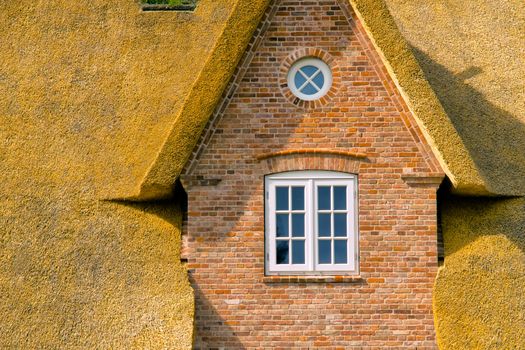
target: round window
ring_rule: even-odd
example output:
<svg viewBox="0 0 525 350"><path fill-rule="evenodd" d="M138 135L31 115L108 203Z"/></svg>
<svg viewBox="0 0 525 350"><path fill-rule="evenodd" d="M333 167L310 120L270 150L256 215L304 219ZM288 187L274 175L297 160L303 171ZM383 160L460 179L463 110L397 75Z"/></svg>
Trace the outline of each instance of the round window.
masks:
<svg viewBox="0 0 525 350"><path fill-rule="evenodd" d="M317 58L303 58L294 63L290 69L288 75L288 85L293 94L303 100L310 101L318 99L324 96L329 90L332 84L332 75L330 67L323 61Z"/></svg>

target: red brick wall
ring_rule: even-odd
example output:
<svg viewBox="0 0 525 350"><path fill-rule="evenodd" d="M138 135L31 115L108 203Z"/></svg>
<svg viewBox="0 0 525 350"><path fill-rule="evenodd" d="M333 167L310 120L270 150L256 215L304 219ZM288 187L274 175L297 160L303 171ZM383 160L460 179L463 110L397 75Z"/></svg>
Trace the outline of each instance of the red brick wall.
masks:
<svg viewBox="0 0 525 350"><path fill-rule="evenodd" d="M196 296L196 348L343 349L400 348L435 349L432 309L432 288L437 268L436 205L436 179L441 172L406 107L354 15L336 0L280 1L268 10L269 25L262 26L253 42L237 77L225 97L225 103L219 108L183 178L190 202L184 250ZM280 171L307 169L335 170L356 173L359 179L360 278L264 277L264 208L263 195L264 175ZM279 87L283 63L294 51L320 48L339 76L334 93L322 106L295 106ZM302 153L270 155L284 150L306 150ZM312 153L314 149L340 152Z"/></svg>

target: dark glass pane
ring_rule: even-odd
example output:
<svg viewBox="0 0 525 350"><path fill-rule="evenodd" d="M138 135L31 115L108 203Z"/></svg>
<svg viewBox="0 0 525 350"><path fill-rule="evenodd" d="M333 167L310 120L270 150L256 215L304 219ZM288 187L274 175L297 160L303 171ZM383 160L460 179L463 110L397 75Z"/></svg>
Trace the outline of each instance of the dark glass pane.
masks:
<svg viewBox="0 0 525 350"><path fill-rule="evenodd" d="M330 204L331 200L330 187L318 187L318 209L321 210L330 210L331 208Z"/></svg>
<svg viewBox="0 0 525 350"><path fill-rule="evenodd" d="M310 77L316 73L316 72L320 69L314 66L312 66L308 65L310 66L305 66L300 69L302 72L306 74L306 76Z"/></svg>
<svg viewBox="0 0 525 350"><path fill-rule="evenodd" d="M292 241L292 264L304 264L305 262L305 241L300 240L302 241Z"/></svg>
<svg viewBox="0 0 525 350"><path fill-rule="evenodd" d="M320 73L313 79L313 81L317 86L320 89L322 89L324 84L324 74L322 72L318 72Z"/></svg>
<svg viewBox="0 0 525 350"><path fill-rule="evenodd" d="M298 89L301 88L306 81L306 78L299 72L297 72L294 78L295 87Z"/></svg>
<svg viewBox="0 0 525 350"><path fill-rule="evenodd" d="M336 264L346 264L348 263L347 252L347 240L335 240L334 243L334 259Z"/></svg>
<svg viewBox="0 0 525 350"><path fill-rule="evenodd" d="M288 195L289 191L289 187L277 187L276 190L276 210L288 210L289 206L289 199Z"/></svg>
<svg viewBox="0 0 525 350"><path fill-rule="evenodd" d="M305 215L303 214L292 214L292 236L295 237L304 237L305 235Z"/></svg>
<svg viewBox="0 0 525 350"><path fill-rule="evenodd" d="M331 240L319 240L318 243L318 247L319 253L318 251L319 263L322 264L331 264Z"/></svg>
<svg viewBox="0 0 525 350"><path fill-rule="evenodd" d="M276 236L279 237L289 237L289 214L277 214L276 217Z"/></svg>
<svg viewBox="0 0 525 350"><path fill-rule="evenodd" d="M312 95L316 94L319 90L314 87L311 83L309 83L300 91L304 94L308 95Z"/></svg>
<svg viewBox="0 0 525 350"><path fill-rule="evenodd" d="M276 241L276 263L279 264L288 264L289 262L289 241Z"/></svg>
<svg viewBox="0 0 525 350"><path fill-rule="evenodd" d="M346 186L335 186L333 192L334 190L334 210L346 210L347 208L346 190Z"/></svg>
<svg viewBox="0 0 525 350"><path fill-rule="evenodd" d="M304 205L304 198L305 200L304 193L304 187L293 187L292 190L292 210L304 210L305 206Z"/></svg>
<svg viewBox="0 0 525 350"><path fill-rule="evenodd" d="M331 214L318 214L318 235L321 237L330 237L331 235Z"/></svg>
<svg viewBox="0 0 525 350"><path fill-rule="evenodd" d="M346 237L347 235L347 215L346 213L344 214L334 214L334 236L339 237Z"/></svg>

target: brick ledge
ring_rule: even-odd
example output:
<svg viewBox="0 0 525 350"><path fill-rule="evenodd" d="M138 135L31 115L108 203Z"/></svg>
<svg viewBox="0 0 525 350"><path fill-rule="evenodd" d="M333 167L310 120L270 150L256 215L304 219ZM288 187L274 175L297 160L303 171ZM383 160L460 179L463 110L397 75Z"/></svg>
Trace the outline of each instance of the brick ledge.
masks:
<svg viewBox="0 0 525 350"><path fill-rule="evenodd" d="M365 159L369 157L366 154L357 152L344 151L323 149L300 149L296 150L287 150L268 153L256 155L256 159L259 161L265 160L271 158L282 156L297 155L311 154L316 155L332 155L341 156L360 159Z"/></svg>
<svg viewBox="0 0 525 350"><path fill-rule="evenodd" d="M446 174L442 173L417 174L411 174L405 173L401 175L401 177L406 183L411 184L437 184L439 185L443 180Z"/></svg>

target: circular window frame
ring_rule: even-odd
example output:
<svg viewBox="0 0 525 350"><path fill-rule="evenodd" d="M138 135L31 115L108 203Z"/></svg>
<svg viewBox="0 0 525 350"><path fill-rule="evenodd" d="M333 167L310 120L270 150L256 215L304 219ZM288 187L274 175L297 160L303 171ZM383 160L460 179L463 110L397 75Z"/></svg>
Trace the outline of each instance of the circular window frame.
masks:
<svg viewBox="0 0 525 350"><path fill-rule="evenodd" d="M321 107L329 103L336 95L341 83L341 73L338 65L334 57L324 50L317 48L301 48L288 55L282 62L280 68L279 86L282 94L288 101L297 107L304 109L312 109ZM318 59L328 66L331 71L331 78L332 82L327 91L324 95L316 99L310 100L304 100L295 95L290 88L288 81L290 70L295 63L309 58L314 59Z"/></svg>
<svg viewBox="0 0 525 350"><path fill-rule="evenodd" d="M296 61L289 70L287 80L288 86L293 94L302 100L307 101L313 101L319 99L327 94L331 87L333 81L331 68L322 59L315 57L305 57ZM296 75L300 73L300 69L307 66L312 66L318 69L318 71L324 76L324 83L317 93L313 94L306 94L301 91L299 87L296 86L295 81ZM304 76L307 80L304 84L310 84L306 76ZM316 84L312 81L316 88L320 88Z"/></svg>

